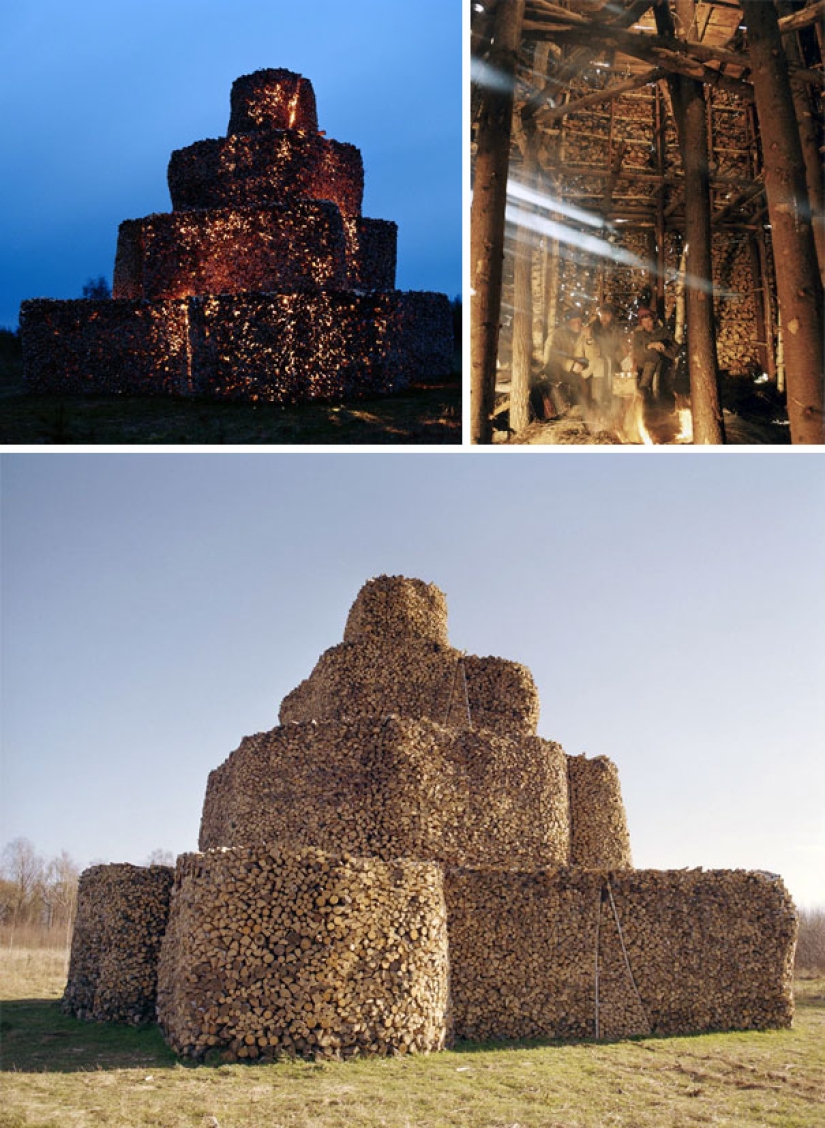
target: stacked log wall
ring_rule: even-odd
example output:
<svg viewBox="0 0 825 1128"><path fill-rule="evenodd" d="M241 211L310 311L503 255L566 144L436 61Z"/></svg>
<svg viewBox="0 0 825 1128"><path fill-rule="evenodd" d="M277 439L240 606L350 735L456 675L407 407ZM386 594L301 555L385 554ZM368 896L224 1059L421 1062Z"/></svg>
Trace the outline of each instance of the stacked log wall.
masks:
<svg viewBox="0 0 825 1128"><path fill-rule="evenodd" d="M91 867L82 873L80 881L68 979L62 1002L63 1010L76 1017L96 1021L114 1021L136 1024L155 1021L158 955L167 924L174 869L164 866L137 867L126 863Z"/></svg>
<svg viewBox="0 0 825 1128"><path fill-rule="evenodd" d="M295 846L349 851L388 860L400 857L464 865L531 866L568 863L570 845L567 760L560 746L536 737L513 740L482 731L449 729L432 722L392 718L289 724L245 740L224 764L209 775L199 843L202 850L280 841ZM622 857L620 842L615 850L603 847L612 859Z"/></svg>
<svg viewBox="0 0 825 1128"><path fill-rule="evenodd" d="M425 292L373 291L366 293L346 291L201 295L176 301L108 300L59 301L38 299L24 302L21 311L24 377L30 391L105 394L127 390L141 394L201 395L213 399L248 399L282 404L364 397L399 390L415 379L442 376L451 370L453 347L452 316L447 295ZM135 263L134 243L127 257Z"/></svg>
<svg viewBox="0 0 825 1128"><path fill-rule="evenodd" d="M450 727L483 729L514 738L535 735L539 714L539 696L530 671L521 664L497 658L468 656L448 645L444 596L430 585L415 586L399 577L380 577L367 583L353 606L345 628L344 642L324 652L309 677L282 700L279 717L282 723L382 717L392 714L413 719L429 719Z"/></svg>
<svg viewBox="0 0 825 1128"><path fill-rule="evenodd" d="M630 840L618 772L615 764L606 757L601 756L590 759L583 755L567 757L570 815L570 865L586 868L628 868L632 866Z"/></svg>
<svg viewBox="0 0 825 1128"><path fill-rule="evenodd" d="M158 1019L168 1041L178 1055L198 1059L215 1050L229 1060L269 1060L283 1053L307 1056L345 1056L434 1051L443 1047L448 1035L448 952L442 873L437 865L407 861L385 862L310 849L298 852L274 847L183 855L178 861L170 922L159 963Z"/></svg>
<svg viewBox="0 0 825 1128"><path fill-rule="evenodd" d="M619 1038L642 1034L683 1034L714 1030L789 1027L793 1013L792 970L797 920L790 897L779 879L746 871L682 871L562 869L517 873L449 869L445 876L451 967L451 991L455 1035L472 1040L527 1038Z"/></svg>

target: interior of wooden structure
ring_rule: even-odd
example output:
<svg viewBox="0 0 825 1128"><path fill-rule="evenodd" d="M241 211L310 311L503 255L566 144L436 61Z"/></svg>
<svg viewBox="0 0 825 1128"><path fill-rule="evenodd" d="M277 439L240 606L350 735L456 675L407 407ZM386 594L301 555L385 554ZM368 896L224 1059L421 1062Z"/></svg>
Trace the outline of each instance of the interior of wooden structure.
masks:
<svg viewBox="0 0 825 1128"><path fill-rule="evenodd" d="M680 73L702 80L709 143L713 292L719 370L727 375L773 384L781 393L784 380L782 340L758 118L748 72L747 34L742 7L736 0L697 0L692 27L680 26L676 0L669 0L677 35L690 43L689 51L659 37L652 6L627 0L526 0L517 64L508 179L498 372L505 382L509 374L513 309L513 265L518 254L531 254L533 364L538 364L553 329L574 305L590 318L601 301L612 301L629 331L639 305L649 305L678 338L684 333L679 296L685 229L685 183L668 77ZM817 150L820 207L823 152L822 3L778 0L778 11L796 30L783 36L792 74L806 94ZM497 0L472 0L473 101L473 153L483 87L492 77L487 65Z"/></svg>

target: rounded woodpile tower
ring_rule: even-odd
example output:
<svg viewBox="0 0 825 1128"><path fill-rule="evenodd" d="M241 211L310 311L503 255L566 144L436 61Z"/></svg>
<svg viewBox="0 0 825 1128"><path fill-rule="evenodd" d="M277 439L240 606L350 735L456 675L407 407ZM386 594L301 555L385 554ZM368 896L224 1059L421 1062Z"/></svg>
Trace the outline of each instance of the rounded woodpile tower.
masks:
<svg viewBox="0 0 825 1128"><path fill-rule="evenodd" d="M151 877L133 867L98 867L84 876L66 1003L80 1016L123 1018L133 1013L103 972L124 962L157 968L157 1018L176 1053L198 1059L214 1051L228 1060L267 1060L283 1053L316 1056L429 1052L455 1038L606 1037L789 1024L795 913L780 880L746 871L634 871L617 769L607 758L568 757L559 745L536 736L538 696L529 670L500 658L474 658L449 646L445 596L435 585L399 576L380 576L364 585L349 613L342 642L322 655L313 671L281 704L281 725L246 739L208 778L198 852L178 859L167 917L157 920L155 887L168 890L171 871ZM112 915L144 898L148 923L123 936Z"/></svg>

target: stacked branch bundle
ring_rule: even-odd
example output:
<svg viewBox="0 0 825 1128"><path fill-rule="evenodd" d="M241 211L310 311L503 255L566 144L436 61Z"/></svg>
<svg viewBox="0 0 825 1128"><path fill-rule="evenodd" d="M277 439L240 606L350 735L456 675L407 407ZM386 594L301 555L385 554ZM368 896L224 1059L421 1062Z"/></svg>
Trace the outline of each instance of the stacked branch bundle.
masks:
<svg viewBox="0 0 825 1128"><path fill-rule="evenodd" d="M448 644L444 594L419 580L382 576L365 584L350 613L341 644L324 653L310 676L281 703L281 725L246 739L208 778L198 852L178 860L169 910L144 927L140 906L147 884L170 886L171 871L100 866L84 875L66 1003L82 1017L150 1017L154 1000L144 993L136 1010L126 982L120 1001L109 970L122 964L157 967L157 1018L175 1052L197 1060L214 1051L228 1060L268 1059L284 1053L312 1056L429 1052L456 1038L605 1037L788 1025L792 1015L791 968L796 924L793 906L779 879L755 873L634 871L618 771L606 757L567 756L560 746L537 736L538 698L530 672L514 662L469 657ZM134 896L106 896L107 887L134 887Z"/></svg>
<svg viewBox="0 0 825 1128"><path fill-rule="evenodd" d="M233 84L228 136L199 142L173 153L167 172L173 212L123 222L119 231L112 300L56 301L38 299L22 303L21 322L24 369L29 388L39 391L164 393L287 403L318 399L352 398L404 388L413 379L450 372L453 344L451 309L445 294L395 290L397 227L393 222L362 217L364 174L360 151L319 133L313 86L301 76L279 68L243 76Z"/></svg>

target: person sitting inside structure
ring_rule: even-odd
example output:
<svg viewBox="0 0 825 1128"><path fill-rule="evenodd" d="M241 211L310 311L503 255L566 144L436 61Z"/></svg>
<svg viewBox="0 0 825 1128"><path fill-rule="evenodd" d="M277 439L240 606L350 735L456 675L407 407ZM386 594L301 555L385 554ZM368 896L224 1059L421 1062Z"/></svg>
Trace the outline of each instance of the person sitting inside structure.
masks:
<svg viewBox="0 0 825 1128"><path fill-rule="evenodd" d="M664 325L657 323L651 310L645 307L640 307L637 312L638 326L633 333L631 341L632 358L637 375L639 391L646 397L657 398L662 395L665 376L671 361L675 358L679 349Z"/></svg>
<svg viewBox="0 0 825 1128"><path fill-rule="evenodd" d="M586 405L602 401L605 369L600 351L589 326L585 328L581 311L573 307L565 315L565 324L556 328L553 334L545 368L547 377L553 388L560 388L574 400Z"/></svg>

